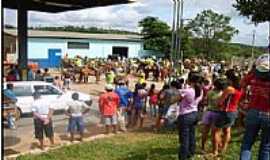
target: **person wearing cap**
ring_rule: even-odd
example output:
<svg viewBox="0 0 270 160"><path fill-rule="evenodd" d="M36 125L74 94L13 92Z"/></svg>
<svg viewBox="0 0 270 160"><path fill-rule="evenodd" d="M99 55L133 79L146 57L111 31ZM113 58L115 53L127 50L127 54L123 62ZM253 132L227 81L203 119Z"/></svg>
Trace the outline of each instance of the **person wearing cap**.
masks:
<svg viewBox="0 0 270 160"><path fill-rule="evenodd" d="M73 142L76 129L79 131L80 135L80 136L79 140L82 141L83 137L84 130L85 126L83 119L83 117L90 109L88 105L82 101L79 100L79 94L75 92L75 93L72 94L72 101L68 102L67 105L66 111L66 115L69 116L69 121L68 130L70 133L70 141Z"/></svg>
<svg viewBox="0 0 270 160"><path fill-rule="evenodd" d="M52 146L54 143L54 134L52 120L53 110L49 104L48 105L48 100L46 99L41 98L41 95L36 90L33 95L34 101L32 105L33 118L34 120L35 137L39 140L41 150L42 149L44 149L44 131L47 138L48 137Z"/></svg>
<svg viewBox="0 0 270 160"><path fill-rule="evenodd" d="M127 113L129 104L130 104L131 99L133 94L132 93L125 84L126 84L124 80L120 80L118 83L119 86L115 91L118 95L120 99L120 105L118 113L118 119L120 126L120 130L124 131L125 133L126 129Z"/></svg>
<svg viewBox="0 0 270 160"><path fill-rule="evenodd" d="M254 68L242 79L241 83L241 87L245 90L249 87L251 92L250 99L248 106L248 112L246 117L245 126L245 130L244 137L242 143L240 156L240 160L248 160L252 159L251 150L253 145L257 138L259 134L257 133L261 132L259 140L260 140L260 147L258 157L259 160L270 160L270 74L270 54L264 54L256 60Z"/></svg>
<svg viewBox="0 0 270 160"><path fill-rule="evenodd" d="M105 88L106 92L100 95L99 100L99 108L106 127L106 132L107 134L110 133L110 129L112 126L114 134L115 133L117 133L117 108L118 108L120 104L120 100L118 95L113 91L113 87L114 88L112 84L107 84Z"/></svg>

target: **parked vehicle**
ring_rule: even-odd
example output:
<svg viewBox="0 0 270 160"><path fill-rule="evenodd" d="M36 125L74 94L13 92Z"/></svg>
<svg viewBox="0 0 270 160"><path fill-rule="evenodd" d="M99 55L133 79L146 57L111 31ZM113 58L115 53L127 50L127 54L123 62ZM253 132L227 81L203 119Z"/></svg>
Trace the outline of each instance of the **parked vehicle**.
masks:
<svg viewBox="0 0 270 160"><path fill-rule="evenodd" d="M92 103L92 100L90 96L90 95L80 92L74 91L63 91L55 86L51 83L40 81L17 81L15 82L7 82L13 84L13 91L16 96L17 100L16 104L20 113L20 115L23 114L31 113L32 112L31 108L34 100L32 95L36 90L40 93L42 98L45 98L55 111L56 110L64 110L66 107L67 102L72 100L71 95L75 92L79 93L79 99L89 105L93 104ZM6 86L6 84L3 85Z"/></svg>

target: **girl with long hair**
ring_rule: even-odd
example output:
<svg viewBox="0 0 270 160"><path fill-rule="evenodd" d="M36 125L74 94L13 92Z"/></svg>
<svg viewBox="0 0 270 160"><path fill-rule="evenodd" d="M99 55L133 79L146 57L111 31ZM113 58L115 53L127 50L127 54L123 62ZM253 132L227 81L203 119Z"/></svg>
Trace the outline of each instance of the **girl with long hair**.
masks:
<svg viewBox="0 0 270 160"><path fill-rule="evenodd" d="M179 156L179 160L185 160L194 156L195 152L196 145L195 130L195 126L197 125L198 119L198 105L200 101L201 101L203 97L203 93L201 85L201 78L199 74L194 72L191 72L188 77L188 82L187 80L188 85L187 88L179 90L180 92L180 104L178 121L179 135L179 142L181 143L178 156Z"/></svg>
<svg viewBox="0 0 270 160"><path fill-rule="evenodd" d="M219 151L225 152L228 146L228 144L231 139L231 128L234 124L235 121L237 117L237 107L242 95L242 92L240 86L240 76L237 75L233 69L231 69L226 72L226 76L228 81L228 86L223 90L223 94L222 95L218 101L218 105L220 109L219 115L219 119L216 121L215 126L213 130L213 141L214 145L213 148L213 152L214 156L217 156ZM223 132L223 136L221 138L221 131Z"/></svg>

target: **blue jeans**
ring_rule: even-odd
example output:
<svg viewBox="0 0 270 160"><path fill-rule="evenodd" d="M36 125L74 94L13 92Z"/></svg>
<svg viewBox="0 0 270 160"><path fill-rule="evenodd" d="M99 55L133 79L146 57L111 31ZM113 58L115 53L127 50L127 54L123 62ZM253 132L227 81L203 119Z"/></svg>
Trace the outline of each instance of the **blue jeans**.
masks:
<svg viewBox="0 0 270 160"><path fill-rule="evenodd" d="M76 132L76 130L80 132L81 133L85 132L84 131L85 125L83 119L83 117L81 116L77 116L79 117L71 117L69 120L69 124L68 129L69 127L69 132L74 133Z"/></svg>
<svg viewBox="0 0 270 160"><path fill-rule="evenodd" d="M188 114L183 115L179 115L178 119L179 133L179 143L181 144L179 149L179 153L178 154L179 160L185 160L191 157L195 154L196 143L195 134L195 127L197 123L197 112L193 112Z"/></svg>
<svg viewBox="0 0 270 160"><path fill-rule="evenodd" d="M244 137L241 148L240 160L251 160L251 149L257 137L260 130L261 130L261 142L259 151L258 160L270 160L270 117L266 115L260 114L259 110L252 109L248 111L248 112L246 120L246 129Z"/></svg>
<svg viewBox="0 0 270 160"><path fill-rule="evenodd" d="M9 112L7 118L8 126L9 128L14 129L16 128L15 121L15 116L10 113Z"/></svg>

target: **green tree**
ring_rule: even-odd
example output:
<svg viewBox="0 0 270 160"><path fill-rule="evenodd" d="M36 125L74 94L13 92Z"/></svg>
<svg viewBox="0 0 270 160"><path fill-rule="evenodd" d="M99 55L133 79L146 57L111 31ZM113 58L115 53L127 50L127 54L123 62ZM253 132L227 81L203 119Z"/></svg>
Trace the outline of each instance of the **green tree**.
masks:
<svg viewBox="0 0 270 160"><path fill-rule="evenodd" d="M239 11L240 11L240 14L249 18L254 22L256 23L260 23L263 22L270 21L270 1L268 0L236 0L236 4L232 5Z"/></svg>
<svg viewBox="0 0 270 160"><path fill-rule="evenodd" d="M231 26L230 25L230 17L225 16L221 14L216 13L211 10L205 10L200 13L192 20L190 22L187 26L192 32L195 37L201 39L200 43L202 43L200 52L205 54L209 58L213 58L219 55L214 55L221 52L222 52L223 46L225 44L229 42L233 36L234 34L238 33L238 30Z"/></svg>
<svg viewBox="0 0 270 160"><path fill-rule="evenodd" d="M144 45L145 49L153 50L158 51L163 53L168 54L170 50L170 42L171 34L170 27L164 22L160 20L156 17L146 17L139 22L139 27L142 27L141 34L143 35L144 39Z"/></svg>
<svg viewBox="0 0 270 160"><path fill-rule="evenodd" d="M184 55L186 57L191 57L195 55L196 53L195 47L194 49L193 46L193 38L192 33L189 29L188 27L184 26L181 30L181 32L179 33L181 37L181 51Z"/></svg>

